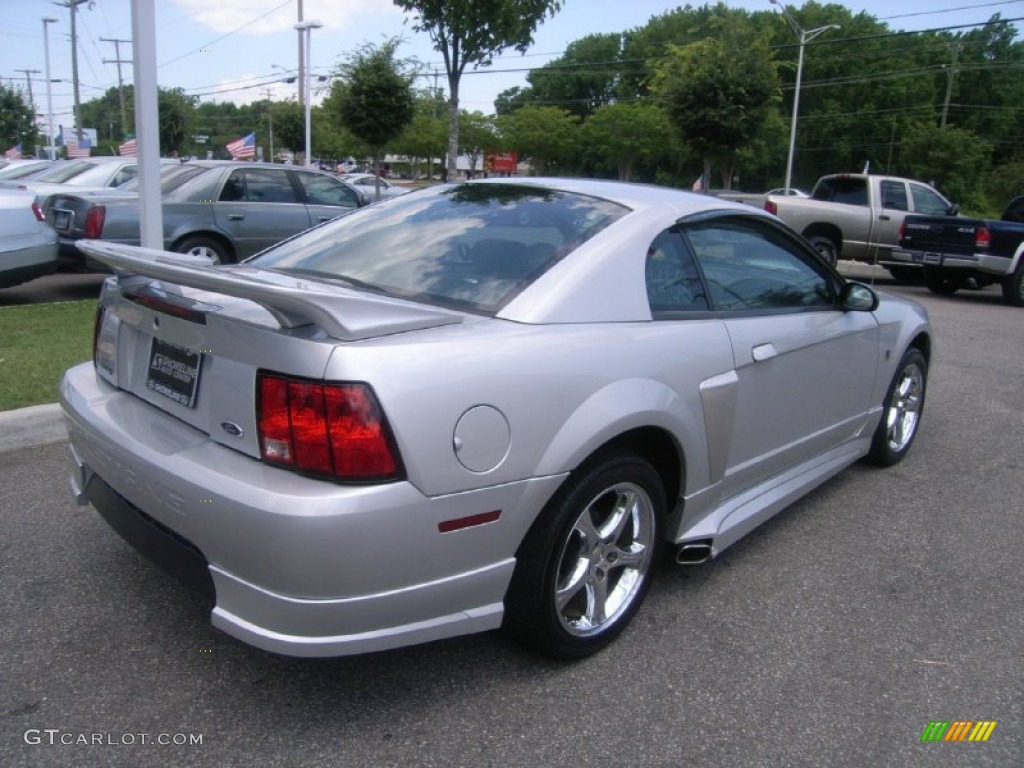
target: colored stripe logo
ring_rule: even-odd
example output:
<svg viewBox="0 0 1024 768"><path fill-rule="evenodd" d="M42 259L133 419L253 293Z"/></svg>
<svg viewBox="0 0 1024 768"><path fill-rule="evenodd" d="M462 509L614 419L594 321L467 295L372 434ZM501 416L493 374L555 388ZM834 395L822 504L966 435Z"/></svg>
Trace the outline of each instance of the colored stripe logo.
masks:
<svg viewBox="0 0 1024 768"><path fill-rule="evenodd" d="M920 742L956 741L960 742L965 741L979 742L988 741L998 721L930 721L926 727L921 737Z"/></svg>

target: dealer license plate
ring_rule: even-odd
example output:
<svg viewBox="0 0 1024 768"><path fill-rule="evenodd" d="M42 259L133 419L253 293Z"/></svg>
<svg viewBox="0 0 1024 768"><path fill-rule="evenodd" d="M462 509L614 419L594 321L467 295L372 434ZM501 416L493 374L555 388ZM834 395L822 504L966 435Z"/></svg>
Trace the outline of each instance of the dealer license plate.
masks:
<svg viewBox="0 0 1024 768"><path fill-rule="evenodd" d="M924 263L931 265L941 265L942 261L942 256L940 253L930 252L926 252L924 255Z"/></svg>
<svg viewBox="0 0 1024 768"><path fill-rule="evenodd" d="M70 230L72 211L64 210L55 210L54 228L58 230L65 231Z"/></svg>
<svg viewBox="0 0 1024 768"><path fill-rule="evenodd" d="M193 407L195 403L201 362L201 354L154 338L151 348L146 386L155 391L186 407Z"/></svg>

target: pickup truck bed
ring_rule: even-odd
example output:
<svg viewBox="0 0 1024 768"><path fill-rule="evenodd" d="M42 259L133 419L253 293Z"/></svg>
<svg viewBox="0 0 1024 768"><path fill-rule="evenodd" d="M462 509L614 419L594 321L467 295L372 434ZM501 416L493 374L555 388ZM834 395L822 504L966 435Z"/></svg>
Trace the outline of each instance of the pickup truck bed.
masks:
<svg viewBox="0 0 1024 768"><path fill-rule="evenodd" d="M971 283L979 287L999 283L1002 287L1004 299L1010 305L1024 307L1024 195L1011 200L1000 220L915 216L907 215L900 233L900 247L893 251L892 259L902 264L923 266L927 287L936 294L950 295Z"/></svg>

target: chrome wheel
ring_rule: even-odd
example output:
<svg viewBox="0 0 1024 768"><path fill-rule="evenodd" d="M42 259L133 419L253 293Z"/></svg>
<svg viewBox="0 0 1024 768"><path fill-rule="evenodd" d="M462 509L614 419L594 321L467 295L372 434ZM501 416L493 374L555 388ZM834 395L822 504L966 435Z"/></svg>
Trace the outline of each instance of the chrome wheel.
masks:
<svg viewBox="0 0 1024 768"><path fill-rule="evenodd" d="M586 657L606 646L624 629L640 606L653 579L661 546L661 523L667 506L662 476L642 457L622 452L592 458L574 471L549 501L524 538L516 554L516 567L506 596L503 628L529 647L557 658L569 659Z"/></svg>
<svg viewBox="0 0 1024 768"><path fill-rule="evenodd" d="M885 415L887 440L889 449L894 452L901 452L907 448L916 432L919 421L924 387L924 376L922 370L912 362L904 368L897 383Z"/></svg>
<svg viewBox="0 0 1024 768"><path fill-rule="evenodd" d="M927 360L919 349L910 349L904 355L889 388L882 410L882 416L874 435L867 459L880 466L890 466L901 461L908 451L918 431L923 411L927 382Z"/></svg>
<svg viewBox="0 0 1024 768"><path fill-rule="evenodd" d="M563 546L556 572L554 601L559 622L572 635L584 637L598 633L621 617L640 593L651 563L655 527L653 502L642 487L625 481L602 491L587 504L574 523Z"/></svg>

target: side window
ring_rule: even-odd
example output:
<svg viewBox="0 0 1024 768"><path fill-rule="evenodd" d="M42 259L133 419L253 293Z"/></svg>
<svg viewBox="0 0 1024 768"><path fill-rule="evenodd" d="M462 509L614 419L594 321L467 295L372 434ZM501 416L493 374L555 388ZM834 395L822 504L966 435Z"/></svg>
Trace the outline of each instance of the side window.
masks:
<svg viewBox="0 0 1024 768"><path fill-rule="evenodd" d="M137 166L125 166L116 173L110 185L112 187L119 187L123 184L133 179L137 176Z"/></svg>
<svg viewBox="0 0 1024 768"><path fill-rule="evenodd" d="M882 208L903 211L908 211L909 207L905 183L889 180L883 180L880 185Z"/></svg>
<svg viewBox="0 0 1024 768"><path fill-rule="evenodd" d="M774 228L748 220L717 219L687 227L683 231L695 254L708 286L713 309L726 311L819 308L835 306L831 282L799 245Z"/></svg>
<svg viewBox="0 0 1024 768"><path fill-rule="evenodd" d="M647 253L645 269L647 293L652 315L669 312L709 310L709 306L701 278L692 256L678 233L669 231L660 234L652 243Z"/></svg>
<svg viewBox="0 0 1024 768"><path fill-rule="evenodd" d="M245 194L245 171L240 169L231 172L222 189L218 200L225 202L242 201L246 199Z"/></svg>
<svg viewBox="0 0 1024 768"><path fill-rule="evenodd" d="M249 202L278 203L298 203L296 195L286 171L274 169L244 169L246 183L245 200Z"/></svg>
<svg viewBox="0 0 1024 768"><path fill-rule="evenodd" d="M815 187L812 195L814 199L851 205L868 206L867 181L862 177L849 177L839 176L821 180Z"/></svg>
<svg viewBox="0 0 1024 768"><path fill-rule="evenodd" d="M309 204L337 206L349 208L354 208L358 207L357 193L346 185L330 177L317 174L299 172L297 173Z"/></svg>
<svg viewBox="0 0 1024 768"><path fill-rule="evenodd" d="M911 192L913 199L915 212L927 215L947 215L949 210L949 203L933 190L925 186L918 184L911 184Z"/></svg>

